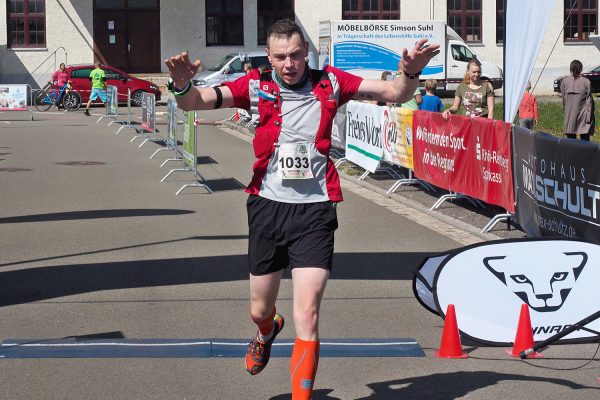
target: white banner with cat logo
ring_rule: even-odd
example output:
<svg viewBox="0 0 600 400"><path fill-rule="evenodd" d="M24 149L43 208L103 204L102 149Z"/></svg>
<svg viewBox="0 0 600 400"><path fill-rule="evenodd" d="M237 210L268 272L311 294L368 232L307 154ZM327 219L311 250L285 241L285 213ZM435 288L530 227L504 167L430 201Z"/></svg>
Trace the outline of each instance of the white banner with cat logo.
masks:
<svg viewBox="0 0 600 400"><path fill-rule="evenodd" d="M376 105L354 101L350 101L347 106L346 113L346 149L345 158L374 174L378 166L383 155L382 132L382 113L380 108Z"/></svg>
<svg viewBox="0 0 600 400"><path fill-rule="evenodd" d="M510 345L515 339L522 304L528 304L535 341L547 339L600 310L600 292L597 288L597 283L600 279L600 246L585 241L550 239L545 240L517 239L482 243L456 250L447 255L426 260L415 280L415 293L423 305L430 309L434 303L438 313L443 316L449 304L454 304L459 328L463 336L482 342L497 345ZM594 334L584 330L578 330L567 335L562 340L577 339L582 340L596 338ZM600 331L600 319L589 323L586 328ZM431 281L434 269L436 274Z"/></svg>

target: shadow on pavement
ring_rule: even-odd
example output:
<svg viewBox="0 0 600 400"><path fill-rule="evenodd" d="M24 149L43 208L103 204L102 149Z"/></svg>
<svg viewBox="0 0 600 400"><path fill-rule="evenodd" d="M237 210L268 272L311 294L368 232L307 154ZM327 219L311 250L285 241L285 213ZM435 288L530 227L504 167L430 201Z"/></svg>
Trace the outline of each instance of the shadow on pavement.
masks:
<svg viewBox="0 0 600 400"><path fill-rule="evenodd" d="M53 265L0 272L0 280L2 287L0 294L0 307L26 303L66 296L106 290L217 282L242 281L248 279L246 255L220 256L147 260L67 265ZM333 272L330 279L399 280L411 280L414 272L426 253L343 253L335 255ZM290 273L288 268L283 275L289 279ZM230 236L221 238L231 240ZM207 238L199 237L200 241Z"/></svg>
<svg viewBox="0 0 600 400"><path fill-rule="evenodd" d="M0 224L59 221L68 220L78 220L95 219L133 217L156 216L164 216L183 215L193 213L196 211L173 209L110 209L108 210L92 210L38 214L0 218Z"/></svg>
<svg viewBox="0 0 600 400"><path fill-rule="evenodd" d="M590 389L599 390L600 388L582 385L565 379L499 373L490 371L478 371L476 372L459 372L435 374L369 384L368 386L374 392L369 396L363 397L357 400L390 400L394 399L414 400L418 399L439 400L450 400L462 398L479 389L495 385L502 381L542 383L548 383L567 387L574 390L583 389Z"/></svg>
<svg viewBox="0 0 600 400"><path fill-rule="evenodd" d="M314 400L342 400L338 398L330 396L328 395L334 390L330 389L317 389L312 392L311 399ZM278 395L269 399L270 400L291 400L291 393L286 394Z"/></svg>
<svg viewBox="0 0 600 400"><path fill-rule="evenodd" d="M213 192L227 191L240 190L244 190L246 186L234 178L224 178L220 179L210 179L203 182L210 187Z"/></svg>

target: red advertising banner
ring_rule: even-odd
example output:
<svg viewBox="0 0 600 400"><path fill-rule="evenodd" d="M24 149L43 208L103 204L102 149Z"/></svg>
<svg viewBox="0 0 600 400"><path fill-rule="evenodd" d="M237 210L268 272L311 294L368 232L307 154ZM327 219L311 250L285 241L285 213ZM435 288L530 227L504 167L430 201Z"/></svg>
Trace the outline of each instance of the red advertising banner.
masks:
<svg viewBox="0 0 600 400"><path fill-rule="evenodd" d="M472 118L454 115L446 122L441 114L424 111L414 111L413 123L414 140L413 144L415 176L438 187L479 199L491 204L500 206L510 212L515 212L512 170L510 124L485 118Z"/></svg>

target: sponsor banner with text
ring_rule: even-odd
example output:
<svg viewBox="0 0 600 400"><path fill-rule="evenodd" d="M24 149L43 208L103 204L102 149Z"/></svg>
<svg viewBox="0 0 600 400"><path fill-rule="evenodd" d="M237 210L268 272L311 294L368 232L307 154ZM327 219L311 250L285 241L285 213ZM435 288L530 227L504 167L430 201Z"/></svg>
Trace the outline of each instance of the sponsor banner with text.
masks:
<svg viewBox="0 0 600 400"><path fill-rule="evenodd" d="M175 99L169 98L167 104L167 145L171 147L175 147L177 143L176 137L177 123L177 105Z"/></svg>
<svg viewBox="0 0 600 400"><path fill-rule="evenodd" d="M398 133L395 144L396 152L398 155L400 165L409 169L414 169L413 152L413 116L414 110L403 108L396 108L397 113Z"/></svg>
<svg viewBox="0 0 600 400"><path fill-rule="evenodd" d="M116 86L108 85L107 88L107 99L106 103L107 111L107 115L118 115L118 107L117 92L117 88Z"/></svg>
<svg viewBox="0 0 600 400"><path fill-rule="evenodd" d="M488 203L500 206L511 212L515 212L514 199L514 192L512 172L510 124L485 118L471 118L454 115L447 122L441 114L424 111L414 111L413 126L414 138L413 143L415 176L436 186L482 200Z"/></svg>
<svg viewBox="0 0 600 400"><path fill-rule="evenodd" d="M548 134L537 132L535 134L524 128L514 127L515 152L514 156L516 185L519 189L517 193L517 220L529 237L557 236L587 239L596 242L600 242L600 216L598 210L600 203L600 169L597 164L600 157L600 146L593 143L563 138L560 139Z"/></svg>
<svg viewBox="0 0 600 400"><path fill-rule="evenodd" d="M597 312L600 299L597 283L600 278L600 246L585 241L553 239L514 239L480 243L426 260L417 274L420 289L415 292L422 304L431 310L433 303L439 315L443 317L449 304L454 304L459 328L463 336L494 345L509 345L515 340L521 305L526 303L529 308L534 341L544 340ZM594 333L583 330L576 330L562 339L594 340L598 338ZM585 326L596 331L600 330L600 318ZM432 273L434 277L431 285L427 282Z"/></svg>
<svg viewBox="0 0 600 400"><path fill-rule="evenodd" d="M27 111L27 85L0 85L0 111Z"/></svg>
<svg viewBox="0 0 600 400"><path fill-rule="evenodd" d="M196 138L195 129L195 111L187 111L189 112L184 112L184 116L183 120L184 124L183 133L183 157L185 165L191 168L195 168L196 164L196 155L195 142Z"/></svg>
<svg viewBox="0 0 600 400"><path fill-rule="evenodd" d="M155 95L150 93L143 93L142 102L142 120L141 124L143 129L151 132L155 132Z"/></svg>
<svg viewBox="0 0 600 400"><path fill-rule="evenodd" d="M400 165L400 161L396 146L398 138L398 118L396 108L392 108L384 106L380 106L382 117L382 133L383 155L382 159L387 162L398 165Z"/></svg>
<svg viewBox="0 0 600 400"><path fill-rule="evenodd" d="M378 167L383 154L382 133L382 113L380 109L377 105L354 101L350 101L347 105L346 112L346 147L345 158L372 173L374 173Z"/></svg>
<svg viewBox="0 0 600 400"><path fill-rule="evenodd" d="M346 103L343 106L339 108L332 125L331 143L333 148L341 149L345 149L346 137Z"/></svg>

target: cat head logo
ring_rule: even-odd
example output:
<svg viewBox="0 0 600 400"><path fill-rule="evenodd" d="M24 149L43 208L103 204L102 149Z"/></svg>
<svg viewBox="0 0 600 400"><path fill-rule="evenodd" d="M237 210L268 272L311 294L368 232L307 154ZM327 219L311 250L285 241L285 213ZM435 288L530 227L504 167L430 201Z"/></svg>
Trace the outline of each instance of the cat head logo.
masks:
<svg viewBox="0 0 600 400"><path fill-rule="evenodd" d="M561 308L581 273L588 260L587 254L583 252L563 252L552 258L553 264L543 268L528 269L517 260L503 256L487 257L483 259L483 263L488 270L534 310L540 312L552 312Z"/></svg>

